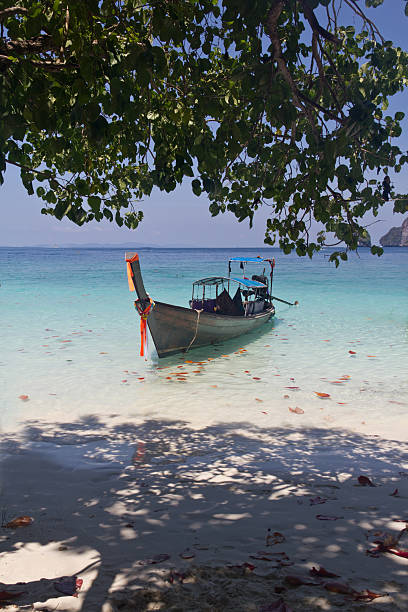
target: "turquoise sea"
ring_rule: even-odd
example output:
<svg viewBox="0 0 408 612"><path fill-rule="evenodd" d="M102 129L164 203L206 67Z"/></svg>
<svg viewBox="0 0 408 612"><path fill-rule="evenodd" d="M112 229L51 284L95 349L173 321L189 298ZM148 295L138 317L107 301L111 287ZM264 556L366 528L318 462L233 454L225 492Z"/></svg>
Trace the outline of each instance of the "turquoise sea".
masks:
<svg viewBox="0 0 408 612"><path fill-rule="evenodd" d="M299 300L297 308L276 303L276 317L263 331L217 347L193 350L187 355L158 360L151 345L147 361L139 356L140 344L139 318L133 306L134 295L128 292L123 249L77 249L0 248L0 344L1 426L5 431L30 418L54 420L91 415L116 414L131 419L159 418L180 419L197 426L220 422L250 422L260 426L295 426L346 427L383 435L407 428L408 394L408 249L388 249L381 258L374 257L364 248L337 269L328 260L329 250L310 260L282 254L276 249L141 249L139 253L146 289L154 299L187 306L193 281L205 276L226 274L229 256L275 256L274 294L290 301ZM174 373L182 371L184 380L176 379ZM316 392L330 395L322 400ZM196 361L206 362L198 368Z"/></svg>

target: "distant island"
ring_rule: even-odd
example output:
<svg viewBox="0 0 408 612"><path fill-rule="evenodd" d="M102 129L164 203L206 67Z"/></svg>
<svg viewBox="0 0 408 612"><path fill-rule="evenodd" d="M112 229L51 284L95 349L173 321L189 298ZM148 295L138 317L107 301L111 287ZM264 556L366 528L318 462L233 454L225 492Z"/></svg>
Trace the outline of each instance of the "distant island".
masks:
<svg viewBox="0 0 408 612"><path fill-rule="evenodd" d="M380 244L385 247L408 247L408 217L402 223L401 227L394 227L389 230L380 240Z"/></svg>

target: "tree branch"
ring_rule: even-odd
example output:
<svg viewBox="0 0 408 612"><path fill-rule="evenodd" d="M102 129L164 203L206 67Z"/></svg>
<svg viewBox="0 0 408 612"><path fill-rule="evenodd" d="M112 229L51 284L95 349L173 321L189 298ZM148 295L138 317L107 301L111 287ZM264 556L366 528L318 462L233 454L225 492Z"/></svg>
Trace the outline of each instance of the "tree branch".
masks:
<svg viewBox="0 0 408 612"><path fill-rule="evenodd" d="M281 44L277 28L278 21L281 14L286 3L286 0L275 0L274 4L267 15L267 30L272 43L274 55L273 59L277 62L278 68L285 80L288 84L292 92L294 101L297 107L306 115L316 140L319 140L319 136L313 116L307 105L303 105L300 99L299 91L289 70L283 57Z"/></svg>
<svg viewBox="0 0 408 612"><path fill-rule="evenodd" d="M14 6L16 7L12 7L6 8L0 11L0 21L9 17L15 14L25 14L29 13L27 8L20 7Z"/></svg>
<svg viewBox="0 0 408 612"><path fill-rule="evenodd" d="M6 158L5 161L7 163L13 165L22 169L26 171L38 174L48 174L49 171L43 171L37 170L27 166L20 164L17 162L12 161ZM53 176L49 178L56 178Z"/></svg>
<svg viewBox="0 0 408 612"><path fill-rule="evenodd" d="M0 41L0 52L9 54L12 53L23 55L33 53L41 53L56 49L56 44L52 41L52 37L48 35L41 35L28 40L9 40L8 42Z"/></svg>
<svg viewBox="0 0 408 612"><path fill-rule="evenodd" d="M308 0L301 0L302 5L304 14L310 25L312 29L312 31L317 33L330 42L337 45L337 46L341 46L341 40L339 39L333 34L321 26L318 21L313 11L308 4Z"/></svg>

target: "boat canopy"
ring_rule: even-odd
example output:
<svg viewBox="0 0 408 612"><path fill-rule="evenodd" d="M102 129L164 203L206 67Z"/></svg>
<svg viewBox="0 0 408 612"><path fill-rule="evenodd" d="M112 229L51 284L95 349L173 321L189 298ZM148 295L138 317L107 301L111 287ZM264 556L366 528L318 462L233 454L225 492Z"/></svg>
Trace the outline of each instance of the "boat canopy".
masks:
<svg viewBox="0 0 408 612"><path fill-rule="evenodd" d="M266 286L265 284L257 281L244 278L239 278L217 277L210 277L198 280L193 283L193 286L208 285L216 285L223 284L227 282L232 281L240 284L248 288L265 288Z"/></svg>
<svg viewBox="0 0 408 612"><path fill-rule="evenodd" d="M263 258L259 256L260 257L233 257L228 260L231 262L240 262L245 263L249 262L254 263L261 263L265 261L270 261L268 260Z"/></svg>

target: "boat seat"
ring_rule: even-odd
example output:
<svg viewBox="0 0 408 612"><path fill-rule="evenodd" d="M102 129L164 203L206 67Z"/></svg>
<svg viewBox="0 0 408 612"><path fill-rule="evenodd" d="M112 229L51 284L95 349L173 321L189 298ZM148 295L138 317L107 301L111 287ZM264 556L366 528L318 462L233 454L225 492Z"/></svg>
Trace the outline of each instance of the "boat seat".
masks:
<svg viewBox="0 0 408 612"><path fill-rule="evenodd" d="M201 299L195 299L189 302L192 309L196 309L199 310L203 309L205 312L209 312L214 313L217 305L216 303L216 299L215 299L208 298L203 300Z"/></svg>

